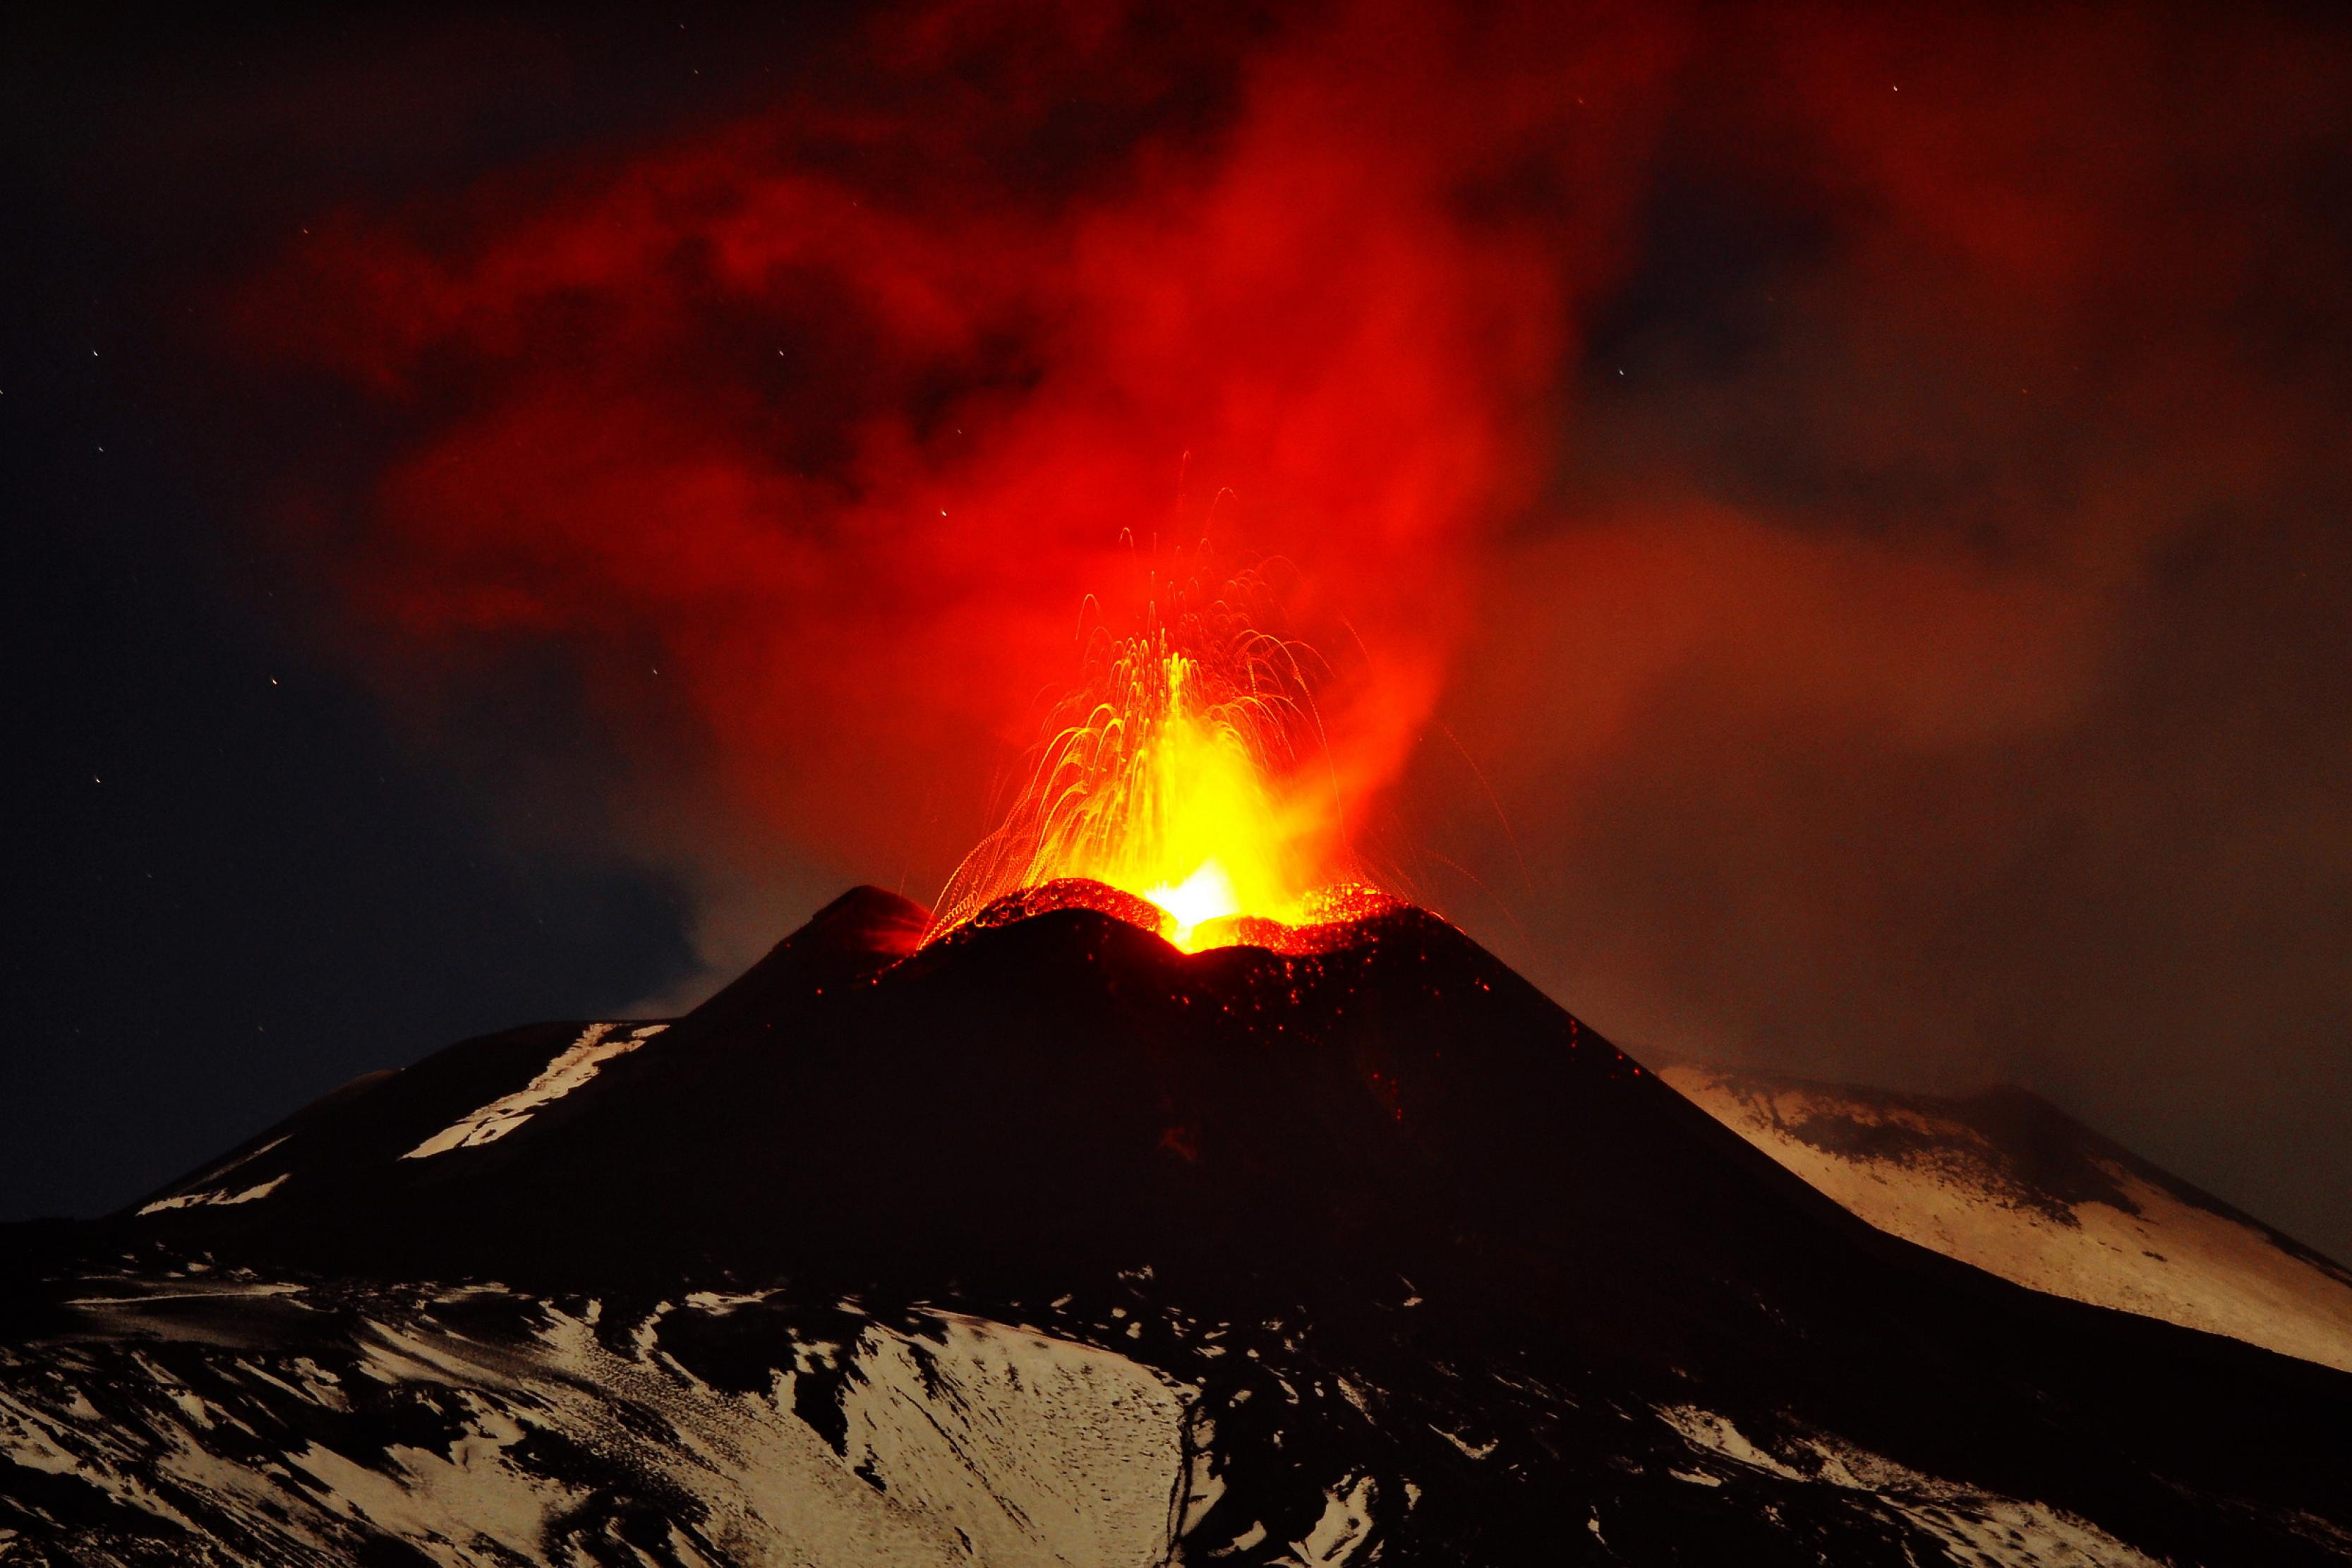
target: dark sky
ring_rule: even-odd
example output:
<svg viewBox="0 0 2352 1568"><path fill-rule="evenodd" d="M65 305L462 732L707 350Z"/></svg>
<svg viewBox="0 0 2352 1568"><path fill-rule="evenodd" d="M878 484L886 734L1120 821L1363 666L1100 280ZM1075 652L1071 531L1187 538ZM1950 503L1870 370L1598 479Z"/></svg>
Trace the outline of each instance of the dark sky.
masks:
<svg viewBox="0 0 2352 1568"><path fill-rule="evenodd" d="M1073 606L1132 574L1120 531L1279 557L1301 634L1350 654L1330 693L1333 751L1369 857L1630 1047L1918 1087L2015 1080L2338 1256L2352 1255L2352 491L2343 437L2352 402L2352 38L2322 15L2216 7L1934 16L1918 7L1139 8L967 4L877 11L255 14L194 24L15 22L0 47L0 418L22 764L16 1007L0 1076L0 1216L117 1205L345 1078L508 1023L689 996L857 879L929 897L988 823L989 788L1066 662Z"/></svg>

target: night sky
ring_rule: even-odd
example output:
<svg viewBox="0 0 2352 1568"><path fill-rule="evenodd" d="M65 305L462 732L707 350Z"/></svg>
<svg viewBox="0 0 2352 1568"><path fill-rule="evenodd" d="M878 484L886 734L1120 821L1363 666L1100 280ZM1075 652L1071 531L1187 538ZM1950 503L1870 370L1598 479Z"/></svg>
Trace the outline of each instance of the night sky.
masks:
<svg viewBox="0 0 2352 1568"><path fill-rule="evenodd" d="M2015 1081L2338 1258L2352 1257L2352 31L2323 11L2208 7L1930 16L1917 7L1112 7L961 4L888 9L358 13L5 24L0 68L0 508L16 550L8 668L20 748L11 1022L0 1067L0 1218L107 1210L351 1077L511 1022L670 1007L705 992L854 881L931 898L991 820L992 795L1069 663L1076 607L1207 537L1220 560L1276 562L1294 632L1332 654L1329 757L1366 866L1449 915L1628 1048L1927 1089Z"/></svg>

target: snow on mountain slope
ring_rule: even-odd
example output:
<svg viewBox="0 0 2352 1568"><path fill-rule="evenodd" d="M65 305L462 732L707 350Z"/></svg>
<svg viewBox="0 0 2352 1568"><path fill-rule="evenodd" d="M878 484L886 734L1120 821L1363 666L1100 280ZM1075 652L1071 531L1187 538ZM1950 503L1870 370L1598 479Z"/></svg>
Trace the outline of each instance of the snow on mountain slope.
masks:
<svg viewBox="0 0 2352 1568"><path fill-rule="evenodd" d="M143 1215L198 1205L224 1205L244 1204L265 1198L277 1190L289 1177L281 1174L237 1191L215 1190L192 1192L157 1200L142 1206L138 1213Z"/></svg>
<svg viewBox="0 0 2352 1568"><path fill-rule="evenodd" d="M1144 1568L1165 1562L1186 1479L1185 1388L1127 1358L1049 1335L947 1313L917 1313L889 1324L845 1308L779 1314L760 1298L701 1297L608 1318L602 1301L541 1301L489 1286L359 1298L240 1279L190 1279L82 1300L87 1336L0 1356L0 1452L14 1478L0 1492L0 1561L310 1564L423 1561L462 1568L614 1562L693 1563L815 1563L845 1568L939 1568L978 1562L1014 1568ZM748 1376L706 1349L747 1308L762 1353Z"/></svg>
<svg viewBox="0 0 2352 1568"><path fill-rule="evenodd" d="M1656 1415L1696 1448L1738 1467L1790 1480L1861 1494L1883 1506L1956 1563L1976 1564L2061 1564L2074 1568L2163 1568L2160 1564L2079 1517L2035 1501L2005 1498L1918 1473L1857 1447L1816 1436L1796 1438L1780 1453L1758 1446L1726 1416L1689 1407L1666 1407ZM1701 1486L1721 1486L1720 1475L1696 1470L1681 1478Z"/></svg>
<svg viewBox="0 0 2352 1568"><path fill-rule="evenodd" d="M1328 1408L1349 1434L1337 1450L1307 1395L1319 1380L1297 1321L1202 1323L1148 1310L1162 1354L1181 1342L1198 1383L1074 1336L1126 1331L1081 1313L1055 1333L935 1308L888 1312L766 1293L698 1292L651 1304L537 1296L495 1285L380 1289L274 1281L202 1267L86 1280L68 1330L37 1345L0 1351L0 1562L63 1564L432 1563L455 1568L634 1563L694 1568L793 1563L836 1568L1140 1568L1213 1561L1269 1568L1336 1568L1375 1562L1428 1496L1421 1480L1387 1471L1412 1422L1383 1433L1379 1386L1350 1384ZM1696 1405L1633 1403L1601 1415L1624 1435L1604 1484L1553 1498L1563 1557L1649 1560L1659 1517L1782 1520L1848 1561L1967 1563L1973 1568L2160 1568L2157 1561L2065 1510L1920 1472L1827 1432L1749 1426ZM1444 1460L1425 1442L1415 1466L1433 1485L1458 1466L1514 1471L1553 1442L1582 1401L1521 1384L1525 1405L1472 1453ZM1279 1428L1234 1441L1260 1401L1287 1411ZM1644 1487L1671 1495L1646 1507L1626 1492Z"/></svg>
<svg viewBox="0 0 2352 1568"><path fill-rule="evenodd" d="M635 1049L669 1026L662 1022L636 1027L621 1037L614 1034L625 1026L612 1022L592 1024L523 1088L484 1105L419 1144L403 1158L420 1159L460 1147L477 1146L498 1141L530 1119L533 1112L588 1082L610 1058Z"/></svg>
<svg viewBox="0 0 2352 1568"><path fill-rule="evenodd" d="M2352 1372L2352 1273L2107 1141L2025 1091L2008 1089L1965 1099L1921 1096L1685 1064L1660 1068L1659 1076L1784 1166L1877 1227L2032 1289L2179 1323Z"/></svg>
<svg viewBox="0 0 2352 1568"><path fill-rule="evenodd" d="M152 1223L189 1210L215 1211L270 1199L300 1203L362 1171L381 1172L389 1162L419 1162L491 1145L557 1110L620 1058L656 1039L669 1026L666 1021L605 1021L530 1026L461 1043L406 1069L370 1073L322 1097L248 1142L247 1145L152 1194L131 1212Z"/></svg>
<svg viewBox="0 0 2352 1568"><path fill-rule="evenodd" d="M186 1182L180 1191L142 1205L136 1212L142 1216L195 1205L241 1204L265 1197L286 1179L285 1173L237 1191L214 1184L224 1177L279 1147L286 1139L275 1138L248 1152L227 1161Z"/></svg>

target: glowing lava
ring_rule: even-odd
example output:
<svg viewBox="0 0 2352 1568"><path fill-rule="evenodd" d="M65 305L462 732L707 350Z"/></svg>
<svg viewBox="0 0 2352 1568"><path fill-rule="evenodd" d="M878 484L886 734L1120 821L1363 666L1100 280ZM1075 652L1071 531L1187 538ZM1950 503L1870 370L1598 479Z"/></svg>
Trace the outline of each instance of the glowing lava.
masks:
<svg viewBox="0 0 2352 1568"><path fill-rule="evenodd" d="M1139 632L1119 639L1098 630L1087 649L1086 682L1057 710L1005 823L961 865L941 898L940 930L952 929L1003 896L1073 878L1092 880L1148 900L1167 915L1160 931L1186 952L1235 942L1246 922L1311 923L1338 858L1337 808L1328 793L1302 783L1300 763L1321 758L1323 746L1307 679L1313 657L1297 645L1255 629L1245 611L1247 579L1197 611L1178 602L1176 615L1163 619L1155 604Z"/></svg>
<svg viewBox="0 0 2352 1568"><path fill-rule="evenodd" d="M1213 920L1237 915L1244 912L1229 879L1216 861L1211 858L1180 886L1160 885L1144 895L1173 918L1175 923L1173 940L1177 945L1191 952L1195 928Z"/></svg>

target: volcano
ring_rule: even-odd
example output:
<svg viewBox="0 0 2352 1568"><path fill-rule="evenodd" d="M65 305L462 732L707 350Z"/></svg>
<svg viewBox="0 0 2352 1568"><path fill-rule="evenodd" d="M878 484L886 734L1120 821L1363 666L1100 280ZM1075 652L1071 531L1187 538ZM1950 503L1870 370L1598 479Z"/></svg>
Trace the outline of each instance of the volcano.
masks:
<svg viewBox="0 0 2352 1568"><path fill-rule="evenodd" d="M2239 1339L2019 1285L1873 1226L1792 1170L1758 1129L1727 1126L1431 914L1386 906L1287 952L1242 944L1188 953L1099 908L1018 909L929 942L920 908L860 889L683 1018L540 1024L474 1040L350 1085L113 1217L10 1227L0 1371L0 1561L61 1563L838 1564L2289 1564L2352 1562L2352 1375Z"/></svg>

